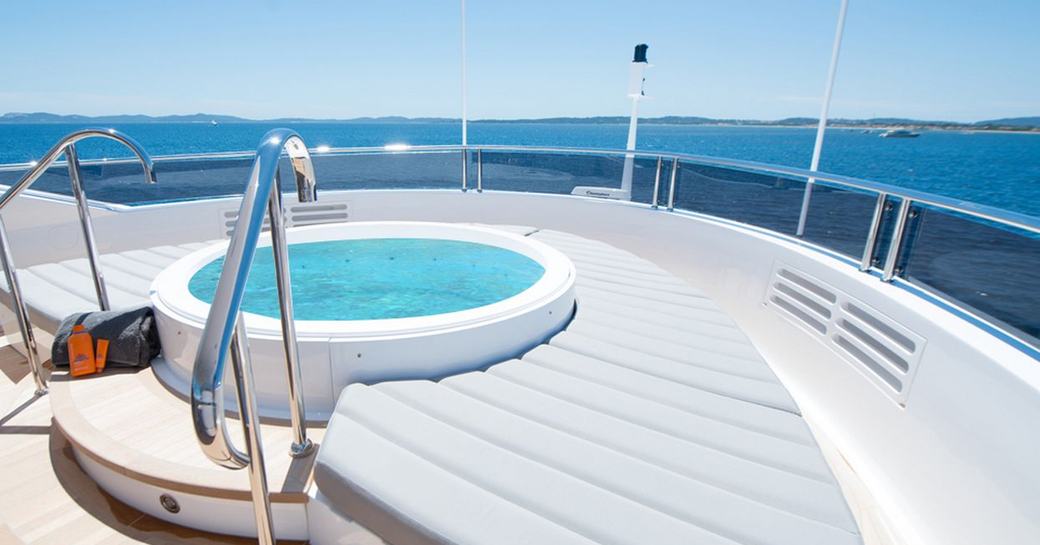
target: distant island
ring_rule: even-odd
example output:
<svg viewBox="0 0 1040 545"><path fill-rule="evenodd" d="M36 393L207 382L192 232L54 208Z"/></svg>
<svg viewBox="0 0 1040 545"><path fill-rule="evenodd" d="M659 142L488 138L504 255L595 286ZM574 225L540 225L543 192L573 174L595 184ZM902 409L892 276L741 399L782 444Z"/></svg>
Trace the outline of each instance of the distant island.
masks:
<svg viewBox="0 0 1040 545"><path fill-rule="evenodd" d="M398 116L376 117L362 117L347 119L282 118L257 120L225 115L199 113L187 115L150 116L146 115L119 115L99 116L65 115L41 112L31 113L7 113L0 116L0 124L113 124L174 123L233 124L237 123L292 124L315 123L460 123L459 118L425 117L412 118ZM828 122L831 127L874 129L897 127L932 130L956 130L1040 132L1040 116L985 120L971 123L959 122L920 120L904 118L832 119ZM641 117L641 123L672 125L742 126L806 127L817 125L817 118L795 117L776 120L723 119L690 116ZM596 116L592 117L562 117L527 119L472 119L470 123L525 123L578 124L628 124L628 118L623 116Z"/></svg>

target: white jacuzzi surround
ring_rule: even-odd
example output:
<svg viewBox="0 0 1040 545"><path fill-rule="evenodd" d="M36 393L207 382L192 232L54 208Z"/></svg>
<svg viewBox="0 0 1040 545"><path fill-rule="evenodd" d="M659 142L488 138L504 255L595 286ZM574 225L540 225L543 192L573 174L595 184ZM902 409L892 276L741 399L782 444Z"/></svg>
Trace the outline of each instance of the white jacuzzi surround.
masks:
<svg viewBox="0 0 1040 545"><path fill-rule="evenodd" d="M426 316L373 320L300 320L296 322L308 419L327 420L340 391L349 383L414 378L434 378L482 368L527 351L563 328L573 315L575 271L573 263L559 251L533 239L492 228L455 224L418 222L352 222L289 229L289 244L334 240L377 238L430 238L486 244L517 252L539 263L545 271L542 277L521 293L492 304L456 312ZM227 252L227 240L191 253L163 270L152 284L150 297L154 307L165 360L155 366L157 374L169 387L187 394L198 342L210 305L192 296L187 285L198 270ZM245 312L258 404L263 415L287 417L286 371L279 319ZM232 371L228 364L225 375L228 407L235 407ZM264 233L258 251L270 251L270 237Z"/></svg>

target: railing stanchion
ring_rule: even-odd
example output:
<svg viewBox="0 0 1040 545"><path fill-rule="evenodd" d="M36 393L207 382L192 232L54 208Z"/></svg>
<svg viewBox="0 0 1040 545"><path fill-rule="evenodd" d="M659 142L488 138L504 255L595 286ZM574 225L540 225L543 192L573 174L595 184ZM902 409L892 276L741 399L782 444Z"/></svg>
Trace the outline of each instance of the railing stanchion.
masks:
<svg viewBox="0 0 1040 545"><path fill-rule="evenodd" d="M275 190L270 192L268 206L271 229L270 230L280 308L283 346L286 358L287 381L290 417L294 440L290 447L290 454L294 457L308 456L313 450L314 445L306 435L306 413L302 390L302 379L293 306L286 229L280 189L280 172L275 171Z"/></svg>
<svg viewBox="0 0 1040 545"><path fill-rule="evenodd" d="M887 197L887 193L879 193L877 199L870 227L868 233L859 270L866 272L872 267L876 243L878 237Z"/></svg>
<svg viewBox="0 0 1040 545"><path fill-rule="evenodd" d="M651 204L651 208L655 209L659 209L658 201L659 197L660 179L662 173L663 157L659 156L657 160Z"/></svg>
<svg viewBox="0 0 1040 545"><path fill-rule="evenodd" d="M482 192L483 178L483 168L482 153L482 149L477 149L477 184L476 189L478 193Z"/></svg>
<svg viewBox="0 0 1040 545"><path fill-rule="evenodd" d="M67 168L74 196L77 203L77 208L88 256L88 260L100 310L110 310L110 304L98 254L97 248L88 201L82 183L80 165L74 143L65 147L65 154L67 161Z"/></svg>
<svg viewBox="0 0 1040 545"><path fill-rule="evenodd" d="M260 420L257 412L254 391L254 379L248 349L247 335L245 330L243 316L239 312L230 344L230 353L235 381L241 421L245 443L245 455L249 458L248 470L252 503L257 529L257 537L259 545L274 545L276 541L273 526L272 516L260 428Z"/></svg>
<svg viewBox="0 0 1040 545"><path fill-rule="evenodd" d="M99 263L88 204L83 188L74 143L85 139L98 137L117 141L130 149L140 161L147 181L152 184L156 181L153 161L137 142L116 130L91 128L76 131L65 136L56 144L16 182L0 195L0 211L45 173L63 153L67 156L69 173L87 248L100 308L106 311L109 307L107 294ZM31 322L21 290L5 227L0 219L0 258L11 294L13 311L17 320L38 395L46 394L47 390Z"/></svg>
<svg viewBox="0 0 1040 545"><path fill-rule="evenodd" d="M270 216L274 257L276 267L283 336L289 382L289 404L296 441L289 452L295 457L313 452L313 444L306 440L303 394L293 310L284 214L281 204L279 166L281 154L286 153L294 173L299 203L316 201L316 182L312 160L304 142L296 132L286 129L275 129L266 134L257 150L220 275L199 343L192 373L191 408L195 433L203 453L214 463L232 469L248 468L258 535L262 544L273 543L269 498L264 471L264 460L244 321L240 310L248 276L261 234L265 212ZM238 451L231 438L225 418L223 384L225 366L229 353L235 370L239 402L247 437L247 452Z"/></svg>
<svg viewBox="0 0 1040 545"><path fill-rule="evenodd" d="M892 281L897 274L896 268L901 253L906 226L911 206L913 201L907 197L903 197L897 213L896 221L893 231L883 271L882 280L888 282Z"/></svg>
<svg viewBox="0 0 1040 545"><path fill-rule="evenodd" d="M462 164L461 173L461 188L463 192L468 191L468 173L469 169L468 162L468 151L464 146L461 151Z"/></svg>
<svg viewBox="0 0 1040 545"><path fill-rule="evenodd" d="M37 348L37 344L22 294L15 267L5 226L0 217L0 256L12 301L12 309L18 322L22 340L26 350L26 355L33 378L37 395L47 394L47 387L43 375L43 371Z"/></svg>
<svg viewBox="0 0 1040 545"><path fill-rule="evenodd" d="M674 211L674 202L676 186L678 177L679 163L678 157L673 159L671 168L670 177L668 197L667 208L668 211Z"/></svg>

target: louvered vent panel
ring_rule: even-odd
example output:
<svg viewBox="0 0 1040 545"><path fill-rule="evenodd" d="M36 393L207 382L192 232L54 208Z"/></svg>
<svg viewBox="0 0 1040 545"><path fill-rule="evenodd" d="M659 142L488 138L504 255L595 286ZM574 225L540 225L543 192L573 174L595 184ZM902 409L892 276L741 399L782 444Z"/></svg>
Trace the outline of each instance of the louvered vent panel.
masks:
<svg viewBox="0 0 1040 545"><path fill-rule="evenodd" d="M332 203L330 204L304 204L291 206L286 211L286 227L313 225L344 221L348 220L347 203ZM222 219L225 236L229 236L233 230L238 217L238 209L233 210L227 210L222 213ZM269 219L265 216L263 226L263 231L269 231L270 227Z"/></svg>
<svg viewBox="0 0 1040 545"><path fill-rule="evenodd" d="M918 366L925 343L924 339L896 321L814 277L784 264L776 264L766 296L766 304L771 306L787 319L807 330L850 362L898 403L905 406L911 382Z"/></svg>
<svg viewBox="0 0 1040 545"><path fill-rule="evenodd" d="M830 290L823 287L821 283L810 277L786 267L776 267L770 288L769 302L786 313L789 318L819 334L827 335L828 325L833 315L833 307L837 296Z"/></svg>
<svg viewBox="0 0 1040 545"><path fill-rule="evenodd" d="M334 203L332 204L320 204L298 205L290 207L290 214L293 226L311 225L346 221L348 217L347 210L347 205L344 203Z"/></svg>
<svg viewBox="0 0 1040 545"><path fill-rule="evenodd" d="M222 218L225 236L230 236L234 229L238 216L238 209L223 211L223 218ZM270 231L270 224L269 219L265 214L262 230L265 231Z"/></svg>

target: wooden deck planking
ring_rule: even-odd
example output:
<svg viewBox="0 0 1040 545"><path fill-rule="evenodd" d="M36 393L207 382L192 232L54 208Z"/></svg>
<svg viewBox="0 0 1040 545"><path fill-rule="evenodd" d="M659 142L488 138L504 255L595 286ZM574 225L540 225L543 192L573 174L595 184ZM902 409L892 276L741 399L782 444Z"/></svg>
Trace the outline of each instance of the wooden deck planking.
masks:
<svg viewBox="0 0 1040 545"><path fill-rule="evenodd" d="M32 397L32 379L26 374L16 383L0 383L0 394L17 397L16 401L0 415L0 545L133 544L192 544L203 545L255 543L255 540L213 534L177 526L152 517L122 503L100 489L75 461L71 444L53 424L50 403L47 396L36 398ZM25 365L21 356L9 346L0 347L0 366ZM184 448L183 440L178 440L175 448ZM198 446L191 445L190 451L199 452ZM161 434L161 425L152 435Z"/></svg>

